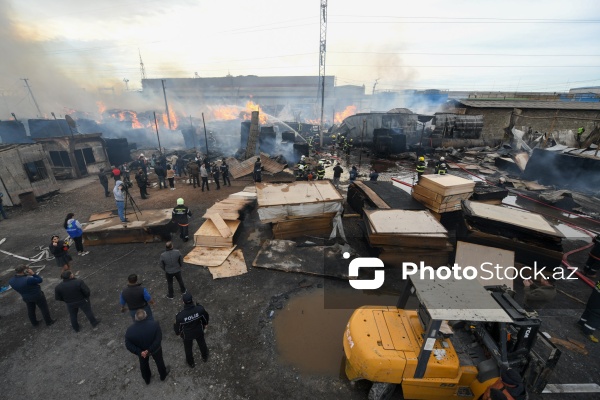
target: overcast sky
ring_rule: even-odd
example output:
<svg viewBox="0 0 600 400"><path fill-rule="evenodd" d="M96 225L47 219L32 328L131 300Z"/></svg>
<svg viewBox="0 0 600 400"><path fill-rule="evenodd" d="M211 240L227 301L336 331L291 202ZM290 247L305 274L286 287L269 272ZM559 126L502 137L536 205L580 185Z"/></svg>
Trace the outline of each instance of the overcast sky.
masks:
<svg viewBox="0 0 600 400"><path fill-rule="evenodd" d="M20 93L26 90L22 78L28 78L36 96L66 100L71 89L97 93L98 87L112 87L118 92L124 90L126 78L130 89L140 89L140 53L148 78L191 77L221 77L227 75L285 76L290 75L317 76L319 72L320 0L193 1L189 0L107 0L101 1L79 0L0 0L0 51L0 93ZM474 0L468 1L328 0L326 74L335 76L337 85L365 85L369 94L377 80L376 90L424 89L538 91L566 91L571 87L600 86L600 0Z"/></svg>

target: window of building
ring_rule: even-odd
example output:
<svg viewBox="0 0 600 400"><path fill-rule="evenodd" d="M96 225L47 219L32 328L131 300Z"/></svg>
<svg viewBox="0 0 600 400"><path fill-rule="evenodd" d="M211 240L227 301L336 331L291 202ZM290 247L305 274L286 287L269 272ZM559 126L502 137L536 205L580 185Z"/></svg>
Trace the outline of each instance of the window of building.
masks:
<svg viewBox="0 0 600 400"><path fill-rule="evenodd" d="M93 153L92 148L83 148L82 150L86 164L96 163L95 158Z"/></svg>
<svg viewBox="0 0 600 400"><path fill-rule="evenodd" d="M68 155L68 152L64 151L50 151L50 157L53 165L57 167L71 167L72 165Z"/></svg>
<svg viewBox="0 0 600 400"><path fill-rule="evenodd" d="M23 164L25 170L31 183L34 182L43 180L48 178L48 174L43 160L38 161L30 162Z"/></svg>

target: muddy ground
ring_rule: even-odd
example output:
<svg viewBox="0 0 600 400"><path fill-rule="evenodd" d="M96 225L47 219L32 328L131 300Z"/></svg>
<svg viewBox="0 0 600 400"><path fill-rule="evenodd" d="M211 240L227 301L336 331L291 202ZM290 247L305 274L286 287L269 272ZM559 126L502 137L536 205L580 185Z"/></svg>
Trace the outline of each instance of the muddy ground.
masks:
<svg viewBox="0 0 600 400"><path fill-rule="evenodd" d="M72 267L90 287L93 310L102 321L97 330L93 330L83 315L79 316L81 332L72 332L65 305L54 300L54 288L59 281L59 271L53 260L35 264L47 266L41 273L52 316L58 320L53 326L32 328L27 317L26 308L19 295L12 290L0 295L0 367L3 377L0 381L0 397L10 399L37 398L95 398L128 399L147 398L210 399L307 398L330 399L366 399L369 386L365 384L351 385L336 373L313 372L281 358L277 345L274 321L291 299L320 290L323 286L347 288L347 283L310 276L250 267L263 240L271 237L270 227L259 222L255 211L245 218L238 241L247 263L249 273L236 277L214 280L205 267L186 265L183 274L187 288L212 316L205 338L211 353L208 363L200 362L199 350L195 347L196 369L190 369L186 364L181 339L173 334L174 315L181 309L180 301L166 299L166 282L158 261L165 243L88 246L90 254L80 258L72 249L74 260ZM41 203L38 209L24 213L19 207L9 211L9 220L0 221L0 238L6 238L0 249L30 258L38 253L37 246L48 246L52 234L66 235L62 225L65 215L72 211L82 223L93 213L116 208L112 197L105 198L100 184L93 178L87 185L55 196ZM148 387L141 378L137 358L124 348L124 332L131 323L129 315L120 313L119 295L130 273L137 273L155 300L154 313L163 328L163 349L165 361L172 368L169 377L162 383L152 362L153 380ZM149 189L149 200L140 200L137 190L132 191L141 210L175 207L177 197L183 197L194 215L190 223L190 232L195 232L201 225L203 212L215 202L243 189L249 181L232 181L233 186L205 192L178 182L176 191ZM600 375L600 345L586 344L589 354L584 356L565 349L552 383L597 382ZM583 306L563 295L564 308L549 311L543 329L558 337L585 340L574 324ZM333 337L326 320L322 326L304 330L300 319L298 325L288 327L290 334L299 330L312 339L298 342L298 346L311 346L311 340L327 340L332 351L341 353L343 327L335 327ZM5 285L12 274L11 270L22 261L0 252L1 271L0 284ZM562 288L581 300L587 300L589 289L580 283ZM344 220L348 235L354 240L361 241L356 217ZM174 244L184 255L192 249L192 241L184 243L177 237ZM581 395L545 395L544 398L583 399L595 396ZM357 249L365 248L356 242Z"/></svg>

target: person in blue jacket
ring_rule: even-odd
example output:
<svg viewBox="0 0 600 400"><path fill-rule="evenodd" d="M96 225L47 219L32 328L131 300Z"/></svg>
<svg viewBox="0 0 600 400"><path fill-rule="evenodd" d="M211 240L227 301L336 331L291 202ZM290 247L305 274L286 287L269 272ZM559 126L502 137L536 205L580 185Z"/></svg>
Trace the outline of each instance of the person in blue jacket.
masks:
<svg viewBox="0 0 600 400"><path fill-rule="evenodd" d="M88 251L84 251L83 244L83 239L82 235L83 233L82 226L80 222L74 218L74 213L68 213L65 219L64 227L69 235L75 243L77 251L79 256L84 256L90 253Z"/></svg>
<svg viewBox="0 0 600 400"><path fill-rule="evenodd" d="M55 320L51 318L46 298L40 286L43 280L40 276L36 275L33 270L24 265L15 268L16 275L8 281L12 288L21 295L23 300L27 305L28 315L31 323L34 327L39 325L36 315L36 307L39 308L45 321L47 326L54 324Z"/></svg>

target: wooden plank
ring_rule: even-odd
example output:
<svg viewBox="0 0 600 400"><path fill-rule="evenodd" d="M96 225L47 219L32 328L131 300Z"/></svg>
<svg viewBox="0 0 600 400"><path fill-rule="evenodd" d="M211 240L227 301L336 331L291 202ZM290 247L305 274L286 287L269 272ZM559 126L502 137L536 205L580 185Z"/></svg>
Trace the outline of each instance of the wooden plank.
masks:
<svg viewBox="0 0 600 400"><path fill-rule="evenodd" d="M445 196L435 192L430 189L423 186L417 184L413 186L413 191L418 194L424 197L433 201L441 204L445 203L449 203L468 199L474 193L472 192L462 193L458 194Z"/></svg>
<svg viewBox="0 0 600 400"><path fill-rule="evenodd" d="M228 248L218 247L220 248L211 247L195 246L184 258L184 262L195 265L210 267L217 267L224 263L228 256L232 253L236 246L235 245Z"/></svg>
<svg viewBox="0 0 600 400"><path fill-rule="evenodd" d="M381 209L390 209L389 205L382 200L377 194L363 183L359 181L355 181L354 184L364 192L368 197L375 205L376 206Z"/></svg>
<svg viewBox="0 0 600 400"><path fill-rule="evenodd" d="M488 276L488 274L483 274L482 267L483 263L491 263L496 269L498 265L502 269L509 267L514 267L515 263L515 255L514 251L497 248L460 241L458 240L455 263L462 268L469 266L475 267L479 272L477 275L477 280L482 286L491 285L505 285L513 289L514 277L510 279L482 279L483 276ZM502 274L494 274L497 277Z"/></svg>
<svg viewBox="0 0 600 400"><path fill-rule="evenodd" d="M587 355L588 351L584 348L582 348L566 340L561 339L554 337L553 337L548 340L554 344L560 345L564 347L569 350L576 352L583 355Z"/></svg>
<svg viewBox="0 0 600 400"><path fill-rule="evenodd" d="M449 203L439 203L432 200L424 197L413 191L412 195L415 199L424 205L429 209L437 213L441 213L460 210L461 208L461 200L456 200Z"/></svg>
<svg viewBox="0 0 600 400"><path fill-rule="evenodd" d="M212 214L208 216L210 217L209 218L213 223L223 238L228 238L234 235L232 232L221 216L218 214Z"/></svg>
<svg viewBox="0 0 600 400"><path fill-rule="evenodd" d="M197 231L194 235L194 245L197 246L222 247L228 247L232 246L236 231L241 223L241 220L225 220L224 222L232 233L232 236L226 238L222 237L221 233L210 219L207 219Z"/></svg>
<svg viewBox="0 0 600 400"><path fill-rule="evenodd" d="M243 253L241 249L237 249L233 251L221 265L216 267L208 267L208 268L214 279L218 279L241 275L247 273L247 268Z"/></svg>
<svg viewBox="0 0 600 400"><path fill-rule="evenodd" d="M447 235L447 230L427 211L397 210L365 210L365 214L367 218L371 223L376 233L411 234L429 234L433 233Z"/></svg>

